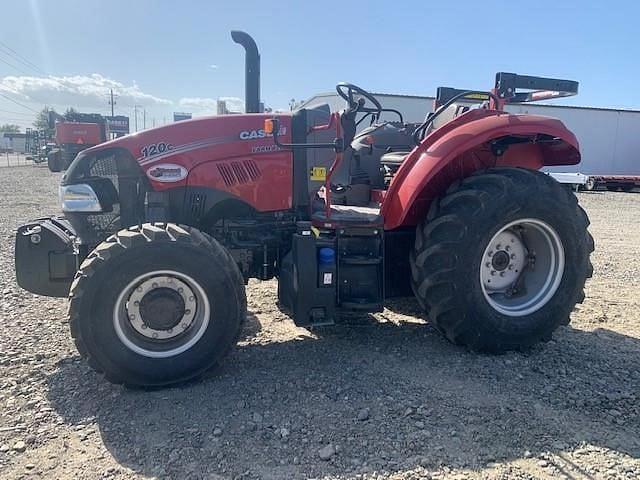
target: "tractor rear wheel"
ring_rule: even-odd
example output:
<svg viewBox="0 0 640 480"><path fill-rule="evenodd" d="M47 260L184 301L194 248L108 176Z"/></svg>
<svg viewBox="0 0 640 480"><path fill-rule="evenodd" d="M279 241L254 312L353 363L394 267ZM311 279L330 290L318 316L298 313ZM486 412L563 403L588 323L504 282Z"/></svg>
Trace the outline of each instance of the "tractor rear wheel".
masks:
<svg viewBox="0 0 640 480"><path fill-rule="evenodd" d="M209 236L193 228L171 224L146 224L118 232L97 247L83 262L71 287L69 312L71 331L79 352L96 371L103 373L109 381L134 386L160 386L183 382L198 376L219 363L237 341L246 313L246 300L243 280L236 264L227 251Z"/></svg>
<svg viewBox="0 0 640 480"><path fill-rule="evenodd" d="M518 168L493 168L473 175L452 186L442 198L433 202L427 218L417 229L415 247L411 254L412 286L418 300L428 312L430 320L453 343L464 345L473 350L496 353L530 347L537 342L550 339L553 331L560 325L569 323L569 317L575 305L584 299L583 287L593 272L589 257L594 248L593 240L587 229L589 223L585 212L578 204L576 197L552 178L540 172Z"/></svg>

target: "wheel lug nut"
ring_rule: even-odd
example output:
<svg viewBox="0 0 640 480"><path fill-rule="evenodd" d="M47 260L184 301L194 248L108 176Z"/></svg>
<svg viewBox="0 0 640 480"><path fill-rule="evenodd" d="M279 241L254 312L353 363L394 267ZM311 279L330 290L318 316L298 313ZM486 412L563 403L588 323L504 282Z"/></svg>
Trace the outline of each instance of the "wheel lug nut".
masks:
<svg viewBox="0 0 640 480"><path fill-rule="evenodd" d="M170 327L167 331L168 333L172 333L173 329L171 328Z"/></svg>
<svg viewBox="0 0 640 480"><path fill-rule="evenodd" d="M140 327L144 330L145 329L147 329L147 325L145 324L144 324Z"/></svg>
<svg viewBox="0 0 640 480"><path fill-rule="evenodd" d="M508 244L505 248L505 249L507 252L510 251L510 247Z"/></svg>
<svg viewBox="0 0 640 480"><path fill-rule="evenodd" d="M492 270L491 273L492 276L495 276L496 275L496 271Z"/></svg>
<svg viewBox="0 0 640 480"><path fill-rule="evenodd" d="M514 268L514 266L513 265L509 265L508 268L509 270L513 270Z"/></svg>
<svg viewBox="0 0 640 480"><path fill-rule="evenodd" d="M195 301L195 299L192 295L191 297L190 295L189 300L191 302Z"/></svg>
<svg viewBox="0 0 640 480"><path fill-rule="evenodd" d="M504 272L500 272L500 276L503 277L505 276L505 272L503 271Z"/></svg>
<svg viewBox="0 0 640 480"><path fill-rule="evenodd" d="M499 250L501 249L501 244L497 244L496 249Z"/></svg>
<svg viewBox="0 0 640 480"><path fill-rule="evenodd" d="M489 251L488 254L489 257L492 257L493 255L493 251Z"/></svg>
<svg viewBox="0 0 640 480"><path fill-rule="evenodd" d="M134 304L134 306L138 307L140 303L139 301L135 301Z"/></svg>
<svg viewBox="0 0 640 480"><path fill-rule="evenodd" d="M156 333L154 333L152 334L153 338L158 338L158 334Z"/></svg>
<svg viewBox="0 0 640 480"><path fill-rule="evenodd" d="M158 284L154 282L153 284L152 282L152 288L158 288Z"/></svg>
<svg viewBox="0 0 640 480"><path fill-rule="evenodd" d="M516 258L516 255L515 254L511 254L510 257L512 260Z"/></svg>
<svg viewBox="0 0 640 480"><path fill-rule="evenodd" d="M491 262L486 262L485 266L487 267L487 268L491 266Z"/></svg>
<svg viewBox="0 0 640 480"><path fill-rule="evenodd" d="M187 309L185 311L186 316L187 314L188 316L191 312L191 310Z"/></svg>
<svg viewBox="0 0 640 480"><path fill-rule="evenodd" d="M135 320L135 316L134 314L130 314L129 318L131 319L129 320Z"/></svg>

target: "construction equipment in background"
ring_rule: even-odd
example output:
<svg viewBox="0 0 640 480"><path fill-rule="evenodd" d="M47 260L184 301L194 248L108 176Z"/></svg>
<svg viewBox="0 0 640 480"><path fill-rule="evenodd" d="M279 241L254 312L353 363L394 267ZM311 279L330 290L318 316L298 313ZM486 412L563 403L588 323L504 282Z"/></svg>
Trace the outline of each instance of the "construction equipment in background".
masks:
<svg viewBox="0 0 640 480"><path fill-rule="evenodd" d="M53 172L66 170L78 153L86 149L129 133L129 118L124 116L104 116L93 113L81 113L73 111L60 115L53 111L49 111L49 125L51 129L55 129L55 146L51 148L47 142L44 148L49 169Z"/></svg>

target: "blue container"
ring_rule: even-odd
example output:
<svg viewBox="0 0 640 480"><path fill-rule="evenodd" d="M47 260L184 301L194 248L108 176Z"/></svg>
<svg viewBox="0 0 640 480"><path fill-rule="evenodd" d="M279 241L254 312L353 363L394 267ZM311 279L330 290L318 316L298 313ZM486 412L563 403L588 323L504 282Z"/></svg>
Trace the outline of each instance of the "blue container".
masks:
<svg viewBox="0 0 640 480"><path fill-rule="evenodd" d="M320 265L329 265L335 263L335 249L328 247L324 247L319 250L319 254L318 259Z"/></svg>
<svg viewBox="0 0 640 480"><path fill-rule="evenodd" d="M318 287L330 288L335 286L336 273L335 254L335 249L328 247L319 248L318 255Z"/></svg>

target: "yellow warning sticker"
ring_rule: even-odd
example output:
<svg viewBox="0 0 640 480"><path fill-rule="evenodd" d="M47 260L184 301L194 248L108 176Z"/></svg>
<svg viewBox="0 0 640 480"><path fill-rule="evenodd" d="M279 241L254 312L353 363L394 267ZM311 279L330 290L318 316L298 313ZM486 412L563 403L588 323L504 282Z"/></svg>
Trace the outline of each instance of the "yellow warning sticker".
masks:
<svg viewBox="0 0 640 480"><path fill-rule="evenodd" d="M326 179L326 168L324 167L312 167L310 173L310 179L313 181L325 181Z"/></svg>

